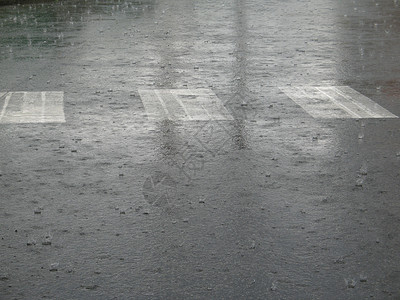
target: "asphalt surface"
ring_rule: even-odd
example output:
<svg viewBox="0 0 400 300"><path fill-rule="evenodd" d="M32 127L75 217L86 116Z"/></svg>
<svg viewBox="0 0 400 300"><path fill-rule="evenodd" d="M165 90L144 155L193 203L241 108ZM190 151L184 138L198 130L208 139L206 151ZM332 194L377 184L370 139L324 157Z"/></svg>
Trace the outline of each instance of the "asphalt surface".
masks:
<svg viewBox="0 0 400 300"><path fill-rule="evenodd" d="M0 93L59 91L64 93L65 123L0 123L0 299L400 299L400 118L336 119L315 119L285 94L280 87L297 86L348 86L400 117L400 2L396 1L275 1L250 0L202 1L183 0L103 1L86 0L4 6L0 7ZM140 90L210 89L231 115L233 119L192 121L149 118ZM0 99L0 120L7 114L5 93Z"/></svg>

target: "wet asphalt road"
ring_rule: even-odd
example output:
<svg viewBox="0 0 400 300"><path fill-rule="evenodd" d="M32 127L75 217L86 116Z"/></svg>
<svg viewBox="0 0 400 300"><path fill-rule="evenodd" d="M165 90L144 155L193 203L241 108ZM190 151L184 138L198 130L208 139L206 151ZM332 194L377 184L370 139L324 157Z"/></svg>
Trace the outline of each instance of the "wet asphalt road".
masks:
<svg viewBox="0 0 400 300"><path fill-rule="evenodd" d="M234 0L218 1L150 0L121 2L88 0L0 7L0 92L25 91L64 91L65 123L29 124L0 124L0 299L370 299L400 299L400 119L314 119L278 88L288 86L350 86L396 115L400 116L400 5L398 1L290 1ZM138 90L206 88L212 90L232 115L234 120L205 121L149 120Z"/></svg>

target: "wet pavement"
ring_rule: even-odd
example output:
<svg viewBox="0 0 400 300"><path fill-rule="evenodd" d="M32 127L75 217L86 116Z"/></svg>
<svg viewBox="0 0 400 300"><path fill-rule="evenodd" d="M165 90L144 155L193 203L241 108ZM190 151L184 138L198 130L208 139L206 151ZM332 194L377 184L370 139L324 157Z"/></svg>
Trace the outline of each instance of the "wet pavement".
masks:
<svg viewBox="0 0 400 300"><path fill-rule="evenodd" d="M264 1L258 0L194 1L188 0L96 1L89 0L3 6L0 10L0 299L400 299L400 118L400 64L398 58L400 46L400 1ZM307 100L319 90L342 92L340 98L312 99L313 106L330 101L346 110L341 103L357 92L391 113L388 117L315 118L284 91L296 87ZM312 95L301 89L314 86Z"/></svg>

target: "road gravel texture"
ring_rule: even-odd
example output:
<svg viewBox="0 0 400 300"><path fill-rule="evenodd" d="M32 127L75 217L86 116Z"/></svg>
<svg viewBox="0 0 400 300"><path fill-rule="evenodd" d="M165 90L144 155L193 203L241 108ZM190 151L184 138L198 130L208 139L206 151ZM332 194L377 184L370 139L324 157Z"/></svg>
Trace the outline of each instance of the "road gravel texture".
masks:
<svg viewBox="0 0 400 300"><path fill-rule="evenodd" d="M279 87L298 86L348 86L369 98L395 115L400 117L400 1L263 0L144 0L140 1L80 0L0 6L0 93L16 92L63 91L66 123L40 123L0 124L0 299L400 299L400 122L399 118L357 119L315 119L287 96ZM138 90L208 89L213 92L232 116L231 120L190 121L148 118ZM0 101L0 111L6 112L4 96Z"/></svg>

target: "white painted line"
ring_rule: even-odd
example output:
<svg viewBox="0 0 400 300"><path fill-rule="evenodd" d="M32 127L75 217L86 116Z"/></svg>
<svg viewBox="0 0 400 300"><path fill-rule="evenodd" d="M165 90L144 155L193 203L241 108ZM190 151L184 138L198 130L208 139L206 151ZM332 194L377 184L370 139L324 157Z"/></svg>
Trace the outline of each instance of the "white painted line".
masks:
<svg viewBox="0 0 400 300"><path fill-rule="evenodd" d="M159 91L157 90L154 91L158 99L159 100L164 111L165 117L166 115L168 119L171 119L171 117L165 102L164 101L162 96L161 96Z"/></svg>
<svg viewBox="0 0 400 300"><path fill-rule="evenodd" d="M367 97L355 90L347 86L337 86L336 89L338 93L343 94L352 99L357 99L357 106L358 106L366 112L370 114L371 116L376 114L377 118L397 118L399 118L398 117L382 107Z"/></svg>
<svg viewBox="0 0 400 300"><path fill-rule="evenodd" d="M184 106L171 94L169 90L155 90L156 94L159 95L160 102L161 102L166 105L165 106L168 113L167 115L168 119L173 120L183 120L185 119L187 115L187 111L186 111Z"/></svg>
<svg viewBox="0 0 400 300"><path fill-rule="evenodd" d="M335 95L335 91L330 87L326 88L327 87L316 87L317 90L325 95L337 106L341 109L345 111L351 116L354 118L362 118L362 113L357 112L357 108L351 107L349 109L349 103L351 106L351 102L347 103ZM345 98L343 98L347 100L349 99Z"/></svg>
<svg viewBox="0 0 400 300"><path fill-rule="evenodd" d="M182 101L183 100L178 97L174 97L180 106L180 108L181 106L185 114L186 118L189 118L187 119L192 120L192 118L189 113L187 109ZM182 118L185 119L185 117Z"/></svg>
<svg viewBox="0 0 400 300"><path fill-rule="evenodd" d="M65 122L64 107L64 93L62 92L53 92L52 91L48 92L42 93L43 105L44 110L43 111L43 122L47 123L54 122Z"/></svg>
<svg viewBox="0 0 400 300"><path fill-rule="evenodd" d="M167 118L165 115L165 111L163 106L161 104L159 98L156 93L152 90L140 90L138 91L145 109L147 116L148 120L157 120L163 118Z"/></svg>
<svg viewBox="0 0 400 300"><path fill-rule="evenodd" d="M0 116L0 123L7 123L11 124L22 123L64 123L65 121L63 98L64 98L64 92L54 91L46 92L12 92L8 93Z"/></svg>
<svg viewBox="0 0 400 300"><path fill-rule="evenodd" d="M232 116L215 94L210 89L173 89L169 90L139 90L139 92L149 120L155 120L164 119L188 121L195 120L233 120Z"/></svg>
<svg viewBox="0 0 400 300"><path fill-rule="evenodd" d="M286 87L280 89L295 102L299 105L313 117L316 118L351 118L351 115L336 106L328 97L317 90L309 87Z"/></svg>
<svg viewBox="0 0 400 300"><path fill-rule="evenodd" d="M45 120L45 111L46 101L46 97L45 92L42 92L41 95L42 104L41 107L41 121L44 122Z"/></svg>
<svg viewBox="0 0 400 300"><path fill-rule="evenodd" d="M283 92L295 102L299 105L308 113L315 118L392 118L398 118L397 116L391 113L367 97L347 86L334 86L322 87L302 86L300 87L279 87Z"/></svg>
<svg viewBox="0 0 400 300"><path fill-rule="evenodd" d="M233 120L232 116L212 90L208 89L178 89L176 90L172 90L170 91L175 97L182 105L190 118L196 120Z"/></svg>
<svg viewBox="0 0 400 300"><path fill-rule="evenodd" d="M7 95L5 99L5 100L0 116L0 124L6 112L6 110L7 108L12 95L11 93L7 93L6 95Z"/></svg>
<svg viewBox="0 0 400 300"><path fill-rule="evenodd" d="M193 120L210 120L210 118L202 107L203 102L199 91L179 89L180 90L170 90L171 94L176 98L174 99L179 99L179 102L183 104L187 113L187 116Z"/></svg>

